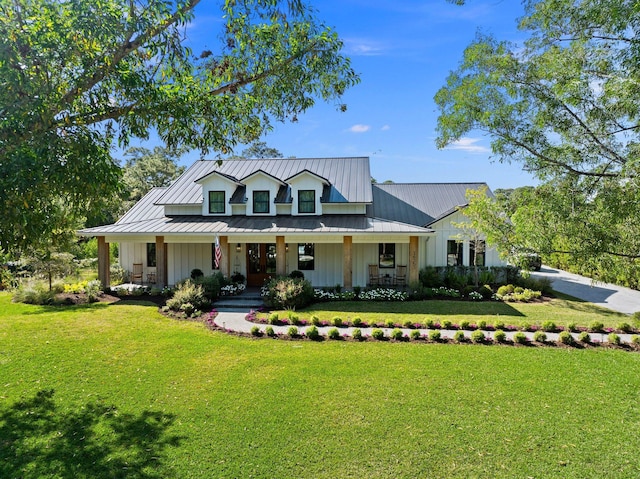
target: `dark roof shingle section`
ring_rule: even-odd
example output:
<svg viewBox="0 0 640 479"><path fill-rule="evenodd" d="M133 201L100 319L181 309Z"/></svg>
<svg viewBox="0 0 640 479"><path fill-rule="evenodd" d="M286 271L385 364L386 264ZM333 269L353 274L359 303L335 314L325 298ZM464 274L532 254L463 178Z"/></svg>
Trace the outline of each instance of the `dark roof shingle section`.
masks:
<svg viewBox="0 0 640 479"><path fill-rule="evenodd" d="M164 205L178 205L199 204L203 202L201 186L194 181L204 177L215 171L233 178L245 178L260 170L276 178L283 180L292 177L305 170L312 172L322 178L326 179L331 185L328 194L323 196L326 202L338 202L371 203L373 200L371 188L371 178L368 158L364 157L354 158L323 158L289 159L233 160L224 160L220 166L216 161L201 160L196 162L179 178L173 183L157 202Z"/></svg>
<svg viewBox="0 0 640 479"><path fill-rule="evenodd" d="M407 184L373 184L373 204L368 206L367 212L369 216L393 220L420 226L428 225L445 215L455 211L456 207L468 204L465 193L470 189L475 190L481 187L487 187L486 183L411 183ZM488 194L492 195L489 189Z"/></svg>

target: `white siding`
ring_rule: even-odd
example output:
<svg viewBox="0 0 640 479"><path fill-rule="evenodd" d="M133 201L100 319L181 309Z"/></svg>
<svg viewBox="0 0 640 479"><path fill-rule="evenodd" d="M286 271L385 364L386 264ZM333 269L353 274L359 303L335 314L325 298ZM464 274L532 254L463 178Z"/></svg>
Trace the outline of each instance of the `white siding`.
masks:
<svg viewBox="0 0 640 479"><path fill-rule="evenodd" d="M237 185L231 181L217 175L212 175L202 182L202 189L203 203L198 214L201 214L205 216L212 216L209 212L209 191L224 191L225 195L225 211L223 216L230 216L232 212L232 209L229 201L234 192L237 187ZM217 216L221 214L214 214Z"/></svg>
<svg viewBox="0 0 640 479"><path fill-rule="evenodd" d="M323 211L320 201L323 189L323 183L315 176L307 173L303 173L290 181L292 200L292 205L291 214L295 215L299 215L298 206L298 192L302 190L313 190L315 193L315 213L311 214L304 213L301 215L322 215Z"/></svg>
<svg viewBox="0 0 640 479"><path fill-rule="evenodd" d="M168 281L169 285L173 285L183 279L189 278L192 270L197 268L202 270L205 276L213 274L212 261L212 244L200 243L201 244L171 243L167 245L168 259Z"/></svg>
<svg viewBox="0 0 640 479"><path fill-rule="evenodd" d="M247 200L246 215L254 215L253 208L253 191L269 191L269 214L258 213L257 216L276 216L276 210L274 202L280 185L273 179L263 174L257 174L246 180L246 194Z"/></svg>

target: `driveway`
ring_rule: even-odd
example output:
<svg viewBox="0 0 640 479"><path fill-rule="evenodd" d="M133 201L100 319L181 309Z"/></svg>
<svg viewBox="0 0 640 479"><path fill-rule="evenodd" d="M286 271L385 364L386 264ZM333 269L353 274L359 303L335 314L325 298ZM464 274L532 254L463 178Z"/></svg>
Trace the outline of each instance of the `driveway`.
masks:
<svg viewBox="0 0 640 479"><path fill-rule="evenodd" d="M640 310L640 291L635 290L607 283L594 282L589 278L548 267L543 265L539 272L533 272L531 276L538 277L545 277L551 279L553 289L559 292L570 295L579 299L616 311L628 314L632 314Z"/></svg>

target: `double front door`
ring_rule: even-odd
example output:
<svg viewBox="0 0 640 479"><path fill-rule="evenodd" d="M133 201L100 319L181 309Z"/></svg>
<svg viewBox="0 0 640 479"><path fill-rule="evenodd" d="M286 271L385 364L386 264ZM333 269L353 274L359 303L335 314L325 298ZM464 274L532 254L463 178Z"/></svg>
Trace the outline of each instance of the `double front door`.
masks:
<svg viewBox="0 0 640 479"><path fill-rule="evenodd" d="M246 248L247 254L247 286L262 286L267 279L276 275L276 244L253 243L249 243Z"/></svg>

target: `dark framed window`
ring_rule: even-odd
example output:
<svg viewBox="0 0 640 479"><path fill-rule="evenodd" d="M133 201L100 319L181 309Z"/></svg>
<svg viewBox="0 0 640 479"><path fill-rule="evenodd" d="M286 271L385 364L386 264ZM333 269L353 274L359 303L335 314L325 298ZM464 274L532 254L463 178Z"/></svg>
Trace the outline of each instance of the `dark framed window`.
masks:
<svg viewBox="0 0 640 479"><path fill-rule="evenodd" d="M447 240L447 266L458 266L463 264L463 242L456 240Z"/></svg>
<svg viewBox="0 0 640 479"><path fill-rule="evenodd" d="M315 269L315 247L313 243L307 243L303 244L298 244L298 270L304 271L313 270Z"/></svg>
<svg viewBox="0 0 640 479"><path fill-rule="evenodd" d="M253 191L253 213L269 213L269 199L270 195L269 191Z"/></svg>
<svg viewBox="0 0 640 479"><path fill-rule="evenodd" d="M147 243L146 246L146 254L147 258L146 261L147 267L156 267L156 243Z"/></svg>
<svg viewBox="0 0 640 479"><path fill-rule="evenodd" d="M225 191L209 191L209 214L225 214Z"/></svg>
<svg viewBox="0 0 640 479"><path fill-rule="evenodd" d="M298 213L316 213L315 190L299 190L298 193Z"/></svg>
<svg viewBox="0 0 640 479"><path fill-rule="evenodd" d="M379 243L379 268L395 268L395 243Z"/></svg>
<svg viewBox="0 0 640 479"><path fill-rule="evenodd" d="M473 265L480 266L486 266L485 256L486 248L486 244L484 240L479 240L475 241L470 241L470 261L469 263L472 267Z"/></svg>

